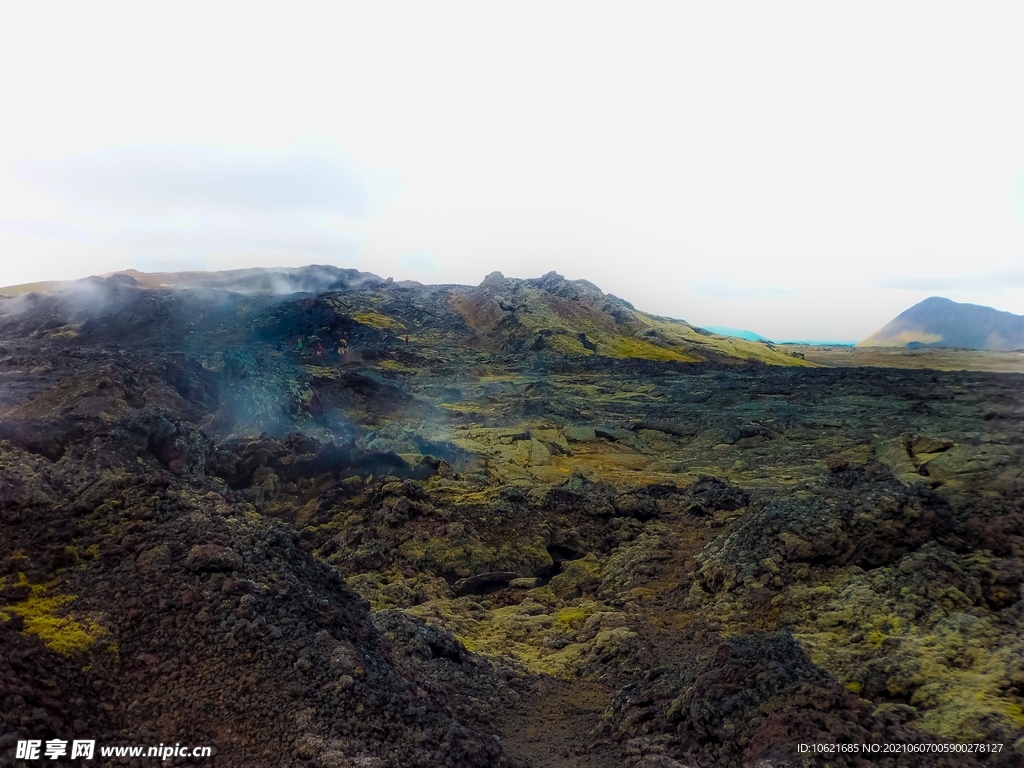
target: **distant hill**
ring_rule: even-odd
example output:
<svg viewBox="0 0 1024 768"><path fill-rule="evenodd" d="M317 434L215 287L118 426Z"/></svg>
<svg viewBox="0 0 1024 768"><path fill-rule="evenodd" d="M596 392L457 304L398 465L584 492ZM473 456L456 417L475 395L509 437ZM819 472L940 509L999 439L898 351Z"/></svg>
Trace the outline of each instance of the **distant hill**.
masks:
<svg viewBox="0 0 1024 768"><path fill-rule="evenodd" d="M903 312L881 329L858 344L863 347L896 347L919 346L953 347L980 350L1005 351L1024 348L1024 317L985 306L957 302L941 297L930 297Z"/></svg>
<svg viewBox="0 0 1024 768"><path fill-rule="evenodd" d="M729 337L739 338L751 341L768 341L768 339L750 330L740 329L723 326L704 326L704 329L716 334Z"/></svg>

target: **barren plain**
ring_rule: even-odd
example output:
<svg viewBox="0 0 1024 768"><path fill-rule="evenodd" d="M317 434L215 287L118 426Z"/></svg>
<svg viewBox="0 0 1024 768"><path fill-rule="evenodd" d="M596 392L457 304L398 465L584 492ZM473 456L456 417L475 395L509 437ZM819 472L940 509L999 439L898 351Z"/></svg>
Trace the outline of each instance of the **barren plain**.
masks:
<svg viewBox="0 0 1024 768"><path fill-rule="evenodd" d="M0 300L0 764L9 764L16 739L88 736L106 743L213 744L217 766L641 766L1018 766L1024 761L1024 381L1006 352L960 370L891 352L790 349L715 337L678 321L650 317L589 285L551 275L529 282L492 275L478 288L405 285L339 271L319 290L300 294L144 285L126 276L93 281L81 290ZM806 754L800 743L1001 745L1000 751Z"/></svg>

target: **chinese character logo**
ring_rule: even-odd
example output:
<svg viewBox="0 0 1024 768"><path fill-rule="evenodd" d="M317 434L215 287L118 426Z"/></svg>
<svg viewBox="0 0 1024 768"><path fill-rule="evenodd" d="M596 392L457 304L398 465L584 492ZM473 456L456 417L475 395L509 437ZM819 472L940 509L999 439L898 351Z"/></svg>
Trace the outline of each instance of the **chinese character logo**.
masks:
<svg viewBox="0 0 1024 768"><path fill-rule="evenodd" d="M72 749L71 758L82 758L92 760L94 755L95 740L74 740L72 744Z"/></svg>
<svg viewBox="0 0 1024 768"><path fill-rule="evenodd" d="M24 741L18 740L16 750L16 758L21 759L32 760L39 759L40 754L41 740L30 740Z"/></svg>
<svg viewBox="0 0 1024 768"><path fill-rule="evenodd" d="M46 741L42 756L43 741L39 740L18 740L16 750L16 759L25 760L31 760L48 759L55 760L68 754L68 740L52 739ZM71 745L70 759L80 758L90 760L94 759L95 740L74 740Z"/></svg>
<svg viewBox="0 0 1024 768"><path fill-rule="evenodd" d="M54 739L46 741L45 753L45 757L53 760L66 755L68 742L66 740Z"/></svg>

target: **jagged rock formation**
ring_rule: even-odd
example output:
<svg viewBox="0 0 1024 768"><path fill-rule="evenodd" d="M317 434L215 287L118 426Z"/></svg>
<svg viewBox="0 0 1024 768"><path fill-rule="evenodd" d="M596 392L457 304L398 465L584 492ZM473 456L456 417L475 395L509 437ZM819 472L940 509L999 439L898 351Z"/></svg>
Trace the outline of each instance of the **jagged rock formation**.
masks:
<svg viewBox="0 0 1024 768"><path fill-rule="evenodd" d="M711 334L681 321L652 316L638 311L628 302L604 292L585 280L570 281L553 272L537 279L525 280L508 278L495 271L476 288L454 290L452 303L469 326L480 335L481 343L493 349L496 343L537 351L547 350L568 355L598 354L613 358L637 358L663 361L694 362L712 361L731 362L752 359L778 365L804 364L793 356L744 340Z"/></svg>

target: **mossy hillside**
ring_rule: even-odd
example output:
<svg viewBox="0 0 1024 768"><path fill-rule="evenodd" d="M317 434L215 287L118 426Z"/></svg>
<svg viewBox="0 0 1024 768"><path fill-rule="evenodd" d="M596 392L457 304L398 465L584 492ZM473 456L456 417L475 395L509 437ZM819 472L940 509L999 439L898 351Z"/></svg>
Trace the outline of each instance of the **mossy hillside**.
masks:
<svg viewBox="0 0 1024 768"><path fill-rule="evenodd" d="M385 573L367 572L349 577L346 581L353 590L369 603L374 611L394 609L407 609L431 601L441 601L451 599L452 595L449 583L443 578L419 574L409 577L397 569L393 569Z"/></svg>
<svg viewBox="0 0 1024 768"><path fill-rule="evenodd" d="M571 472L606 473L610 481L624 483L649 466L649 476L664 482L670 474L727 476L742 482L798 482L796 478L813 476L820 471L822 456L842 450L854 454L870 449L863 439L836 432L826 435L804 426L800 414L781 412L754 399L734 402L730 414L702 407L699 400L681 400L668 375L654 383L647 381L623 381L610 385L598 378L566 374L546 377L552 391L542 390L536 397L517 380L492 377L478 387L461 387L462 399L444 407L450 416L451 440L471 440L489 447L485 450L468 442L461 447L487 457L496 478L510 483L517 475L528 481L553 479L518 472L509 454L516 439L506 433L503 442L474 432L469 424L517 424L521 434L542 425L523 419L531 409L545 407L554 412L574 414L560 423L615 427L615 438L573 442L568 453L553 454L551 465ZM672 402L670 424L693 437L666 434L651 430L622 429L663 410ZM771 437L737 438L744 426L769 430ZM695 390L709 387L700 399L706 399L720 382L701 383L690 379ZM840 418L857 418L853 409L843 409ZM532 455L526 467L537 466ZM559 426L559 420L545 426Z"/></svg>
<svg viewBox="0 0 1024 768"><path fill-rule="evenodd" d="M446 539L418 536L398 546L398 551L403 560L431 573L447 575L457 578L464 578L489 569L496 557L496 551L492 548L475 543L454 543Z"/></svg>
<svg viewBox="0 0 1024 768"><path fill-rule="evenodd" d="M659 340L663 344L687 348L690 355L707 357L709 353L719 357L741 361L746 360L754 360L773 365L807 367L814 367L814 364L787 352L760 342L753 342L742 339L711 334L699 333L690 325L682 321L650 315L638 312L637 316L648 330L639 335L649 334L651 338Z"/></svg>
<svg viewBox="0 0 1024 768"><path fill-rule="evenodd" d="M697 362L713 359L740 361L757 360L773 365L808 366L804 360L762 345L724 337L704 336L684 322L657 318L638 311L626 302L605 294L585 281L568 281L553 273L536 280L513 280L496 273L488 276L479 287L454 294L453 305L465 319L469 326L488 338L494 347L510 342L537 350L549 349L561 354L583 357L595 354L620 359L639 359L664 362Z"/></svg>
<svg viewBox="0 0 1024 768"><path fill-rule="evenodd" d="M561 572L551 578L547 588L560 599L579 597L587 593L594 593L601 579L601 566L594 553L589 553L586 557L568 562L562 568Z"/></svg>
<svg viewBox="0 0 1024 768"><path fill-rule="evenodd" d="M402 363L396 360L385 359L380 361L376 365L377 368L383 371L394 374L409 374L414 375L417 373L417 369Z"/></svg>
<svg viewBox="0 0 1024 768"><path fill-rule="evenodd" d="M706 359L698 355L690 353L685 353L649 342L639 338L619 335L609 338L599 350L603 354L615 358L637 358L655 361L692 362L700 362Z"/></svg>
<svg viewBox="0 0 1024 768"><path fill-rule="evenodd" d="M636 633L626 627L628 620L625 614L609 608L601 602L586 599L563 604L547 590L537 589L521 603L489 610L467 598L450 601L430 601L409 609L410 613L454 633L468 650L486 656L514 659L534 673L564 678L574 677L593 663L607 664L635 650Z"/></svg>
<svg viewBox="0 0 1024 768"><path fill-rule="evenodd" d="M453 536L433 536L424 531L416 533L396 547L394 559L395 566L410 567L429 576L443 576L450 579L459 579L490 571L508 571L528 575L541 571L552 564L552 560L544 545L543 538L526 535L507 541L488 545L472 534L466 535L462 527L455 523Z"/></svg>
<svg viewBox="0 0 1024 768"><path fill-rule="evenodd" d="M867 571L856 569L836 574L830 582L814 587L794 585L773 601L780 611L779 624L792 628L795 637L808 649L814 662L835 675L853 691L875 702L897 701L916 708L918 726L939 736L958 739L984 739L1000 733L1007 738L1024 727L1022 708L1024 688L1024 613L1019 606L996 614L976 605L981 598L983 575L993 565L980 555L965 557L929 544L920 552L909 555L898 565ZM720 619L735 628L738 614L735 608L716 612ZM937 566L946 572L933 574Z"/></svg>
<svg viewBox="0 0 1024 768"><path fill-rule="evenodd" d="M407 570L430 577L442 576L452 581L490 571L509 571L528 577L551 567L552 559L545 547L543 528L522 503L507 501L508 489L485 487L480 481L468 482L435 477L422 485L391 483L369 485L361 493L329 510L312 505L309 517L322 520L329 514L328 521L309 530L318 541L330 541L325 558L351 576L369 571Z"/></svg>
<svg viewBox="0 0 1024 768"><path fill-rule="evenodd" d="M36 397L5 412L5 418L40 418L56 410L70 416L94 416L108 424L126 416L130 409L125 397L124 382L117 370L90 375L69 377L39 393Z"/></svg>
<svg viewBox="0 0 1024 768"><path fill-rule="evenodd" d="M405 330L405 325L401 322L389 316L376 311L362 311L353 313L352 319L361 324L380 330L391 330L398 331Z"/></svg>
<svg viewBox="0 0 1024 768"><path fill-rule="evenodd" d="M637 635L630 627L629 615L593 598L600 581L600 562L592 555L568 565L549 585L528 590L520 601L508 605L494 604L489 597L454 597L447 582L443 579L418 574L410 577L398 568L384 574L366 573L350 577L346 582L359 594L369 601L375 611L401 609L454 634L470 651L497 658L511 658L538 674L572 677L591 663L624 662L635 646Z"/></svg>
<svg viewBox="0 0 1024 768"><path fill-rule="evenodd" d="M583 345L582 341L576 336L571 335L567 329L558 329L562 332L556 332L545 338L545 345L553 352L567 356L580 357L584 357L596 355L597 351L589 349Z"/></svg>
<svg viewBox="0 0 1024 768"><path fill-rule="evenodd" d="M1022 726L1021 708L1024 703L1024 604L1019 601L1020 568L1009 547L993 538L1001 556L984 549L965 551L962 537L950 536L949 547L933 539L920 545L923 530L952 524L938 522L951 513L950 507L926 492L893 482L888 469L873 463L871 445L861 444L823 457L829 473L814 494L796 492L797 507L773 501L748 510L733 520L722 519L725 529L697 556L698 578L691 583L684 609L715 627L724 637L743 637L759 631L788 630L807 650L813 663L843 683L850 691L880 707L898 704L920 730L957 740L1015 740ZM854 493L848 502L836 488L850 488ZM720 525L717 514L707 525Z"/></svg>
<svg viewBox="0 0 1024 768"><path fill-rule="evenodd" d="M772 425L778 436L746 438L715 447L721 438L703 425L692 440L645 429L623 433L623 442L600 438L587 442L568 442L571 456L556 458L574 462L596 458L599 462L623 452L636 452L635 456L653 455L664 465L678 464L689 471L714 473L740 483L769 482L775 487L782 478L777 467L783 466L801 506L815 495L800 488L800 483L821 481L820 475L827 472L826 456L841 456L844 460L833 462L839 467L848 465L861 471L872 460L872 441L869 433L813 432L806 431L783 415L758 410L763 406L735 406L746 409L738 419ZM785 569L784 563L771 560L775 568L782 566L782 574L773 573L764 556L752 560L759 573L738 572L726 599L703 598L708 604L690 613L684 628L710 619L725 637L739 637L751 631L781 626L794 627L803 644L812 649L815 635L819 635L818 646L840 648L831 660L813 653L821 668L838 676L852 690L884 707L887 700L909 701L909 694L878 692L871 677L860 673L867 655L878 658L889 656L894 637L906 636L903 623L909 620L891 610L879 612L878 622L864 628L860 639L855 631L839 637L832 631L838 610L807 609L807 616L818 610L814 631L799 631L778 601L754 607L747 598L758 590L779 590L776 577L786 582L784 589L790 589L793 577L811 586L811 601L828 598L828 576L822 586L814 586L822 577L818 567L809 567L804 575ZM950 675L948 684L939 693L935 707L922 698L911 705L919 712L918 722L927 722L934 732L970 731L978 721L1002 723L1007 727L1013 727L1017 693L1003 687L1009 678L989 677L987 672L981 675ZM655 604L670 594L668 573L679 565L668 548L657 557L644 559L638 555L646 549L662 550L651 527L650 547L639 547L628 557L630 547L620 547L602 564L599 594L604 600ZM558 388L603 414L614 413L624 422L667 391L656 383L621 383L614 387L592 382L583 383L568 377ZM509 462L521 443L531 442L516 435L547 430L552 424L519 422L507 428L474 426L456 431L466 437L453 437L465 451L484 453L491 461ZM492 531L505 514L491 507L501 498L492 489L479 488L448 496L442 507L453 519L477 505L474 520L481 531ZM899 536L899 531L923 513L914 505L891 504L884 499L889 493L883 482L878 499L870 502L859 515L874 510L889 517L879 523L891 531L886 536ZM834 424L866 412L871 403L858 399L811 418ZM721 516L717 513L699 523L710 532L732 524L745 513L741 510ZM467 643L481 642L497 649L501 642L485 634L484 627L473 625L462 628ZM943 595L932 596L943 611L955 610L961 599L945 585ZM537 602L556 610L557 596L547 587L531 597ZM1012 659L995 655L985 669L995 670L1014 664ZM985 707L969 701L965 710L963 697L957 697L956 690L971 691L976 700L986 699ZM841 649L853 647L860 656L848 664L839 658ZM530 644L517 652L526 659L545 653ZM442 598L420 595L414 598L419 609ZM641 483L654 474L634 470L632 483ZM502 415L502 399L487 405L494 414ZM407 596L420 590L384 585ZM815 536L786 544L798 549ZM883 435L888 427L881 422L872 428ZM549 661L565 669L562 658ZM937 574L932 581L942 584L946 579ZM492 377L492 382L513 381L499 377ZM564 428L555 426L554 432L564 435ZM890 580L892 571L880 570ZM673 621L663 626L675 627L680 623ZM484 609L503 611L506 606ZM510 389L509 400L518 396ZM866 517L856 525L871 522ZM500 612L494 621L504 621ZM465 550L456 557L465 559Z"/></svg>
<svg viewBox="0 0 1024 768"><path fill-rule="evenodd" d="M436 533L430 518L411 518L399 528L380 529L383 536L405 539L395 546L393 565L388 571L366 571L350 575L346 581L377 610L402 609L455 634L472 652L516 660L535 673L571 677L592 666L628 664L639 638L629 614L594 598L602 586L602 559L592 552L563 564L547 585L523 591L523 587L510 588L493 595L454 597L452 581L488 571L509 571L526 576L547 571L554 564L541 532L548 527L532 506L519 510L514 500L521 498L509 488L472 489L438 479L424 485L432 487L431 506L444 511L443 536ZM355 512L337 516L327 529L343 531L359 517ZM499 445L504 433L474 431L474 436ZM348 556L338 552L327 559L340 567L351 567ZM651 542L643 537L637 543L638 550ZM544 505L544 495L539 493L533 503ZM388 544L378 539L373 546L387 548ZM540 435L554 439L554 435L538 429ZM616 565L616 569L629 571L630 565ZM620 601L621 594L613 590L612 599ZM636 596L626 592L626 601Z"/></svg>
<svg viewBox="0 0 1024 768"><path fill-rule="evenodd" d="M616 539L621 542L601 564L600 583L597 593L600 598L615 605L621 605L636 601L648 601L670 594L679 589L679 560L705 540L709 534L699 530L691 532L688 540L672 533L670 526L662 521L654 520L644 523L634 520L621 518L614 521Z"/></svg>

